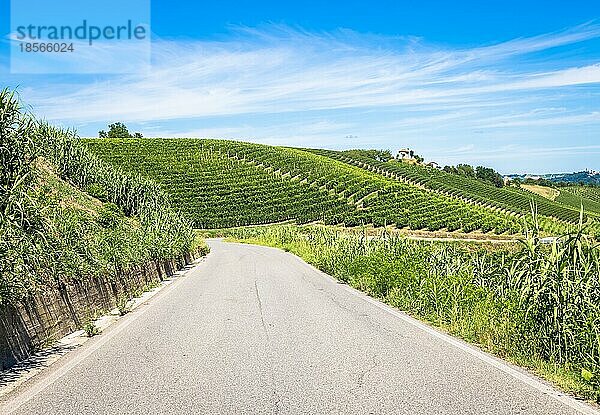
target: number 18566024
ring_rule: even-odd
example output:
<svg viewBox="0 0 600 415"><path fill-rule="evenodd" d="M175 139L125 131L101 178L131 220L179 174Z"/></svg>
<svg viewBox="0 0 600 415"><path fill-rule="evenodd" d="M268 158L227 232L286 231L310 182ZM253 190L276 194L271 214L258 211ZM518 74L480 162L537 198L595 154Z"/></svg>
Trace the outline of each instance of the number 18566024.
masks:
<svg viewBox="0 0 600 415"><path fill-rule="evenodd" d="M25 42L20 44L20 51L27 53L36 53L40 52L44 53L48 52L53 53L65 53L74 51L73 43L39 43L37 42L33 43Z"/></svg>

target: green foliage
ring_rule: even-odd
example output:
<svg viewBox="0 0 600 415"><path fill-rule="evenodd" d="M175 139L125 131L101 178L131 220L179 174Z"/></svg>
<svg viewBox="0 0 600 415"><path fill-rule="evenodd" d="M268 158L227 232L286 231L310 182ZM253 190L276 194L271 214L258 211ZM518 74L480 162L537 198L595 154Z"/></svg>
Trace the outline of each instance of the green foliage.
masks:
<svg viewBox="0 0 600 415"><path fill-rule="evenodd" d="M130 312L129 301L129 299L127 295L123 294L119 296L118 295L116 303L118 312L120 316L122 316Z"/></svg>
<svg viewBox="0 0 600 415"><path fill-rule="evenodd" d="M32 185L34 178L32 166L37 155L37 150L35 144L35 138L36 130L34 121L29 115L22 112L21 107L14 93L5 89L0 92L0 216L1 222L28 228L31 224L31 218L27 210L31 203L25 195Z"/></svg>
<svg viewBox="0 0 600 415"><path fill-rule="evenodd" d="M175 205L180 206L198 228L218 228L288 221L292 220L301 223L320 221L329 224L345 224L350 227L370 223L378 226L393 224L402 228L438 230L442 229L504 233L515 233L520 231L519 220L508 215L418 188L337 160L301 150L230 141L189 139L99 140L85 140L91 150L102 159L131 173L144 175L160 183ZM373 158L388 156L376 151L356 150L357 154L366 154Z"/></svg>
<svg viewBox="0 0 600 415"><path fill-rule="evenodd" d="M504 181L501 175L491 168L480 166L474 169L471 165L465 164L458 164L456 167L452 166L445 166L443 169L444 172L457 175L468 178L481 180L481 181L489 183L499 188L504 187Z"/></svg>
<svg viewBox="0 0 600 415"><path fill-rule="evenodd" d="M67 284L74 279L103 277L119 278L127 268L153 260L176 258L196 248L198 240L189 222L171 208L167 197L156 184L136 176L130 176L100 161L83 146L73 132L52 127L23 112L18 100L14 94L5 90L0 93L0 218L0 304L19 302L48 286ZM101 195L109 203L100 208L101 204L82 195L73 185ZM62 194L65 189L70 189L75 194ZM48 161L53 167L45 168ZM124 211L130 218L123 218Z"/></svg>
<svg viewBox="0 0 600 415"><path fill-rule="evenodd" d="M230 235L240 240L283 248L300 256L323 271L399 308L442 327L499 355L517 360L546 362L576 374L582 384L579 390L589 398L600 399L600 383L597 376L600 367L600 248L581 232L567 235L553 245L542 244L534 226L519 247L482 247L474 244L413 241L385 233L373 238L362 233L315 226L300 227L289 225L231 230Z"/></svg>
<svg viewBox="0 0 600 415"><path fill-rule="evenodd" d="M478 179L483 181L488 182L499 188L503 187L504 183L503 177L493 169L488 167L478 166L475 171L475 175Z"/></svg>
<svg viewBox="0 0 600 415"><path fill-rule="evenodd" d="M93 321L90 320L84 324L83 329L88 337L92 337L96 335L100 334L100 331Z"/></svg>
<svg viewBox="0 0 600 415"><path fill-rule="evenodd" d="M0 303L9 298L18 298L26 295L39 277L37 271L43 262L43 245L37 241L42 242L49 225L39 212L33 192L35 181L34 161L37 155L35 143L36 127L34 121L29 115L24 113L15 94L5 89L0 92Z"/></svg>
<svg viewBox="0 0 600 415"><path fill-rule="evenodd" d="M554 202L541 196L513 187L499 188L490 183L460 175L421 166L404 163L384 163L343 152L328 150L309 150L314 152L367 170L372 171L395 178L399 181L417 184L431 192L440 194L472 204L499 209L518 215L524 216L530 213L532 201L537 205L540 215L575 224L579 223L580 210Z"/></svg>
<svg viewBox="0 0 600 415"><path fill-rule="evenodd" d="M458 171L455 166L451 166L447 165L443 167L442 171L443 171L450 174L458 174Z"/></svg>
<svg viewBox="0 0 600 415"><path fill-rule="evenodd" d="M346 151L350 154L353 154L371 159L382 162L390 161L394 158L390 150L377 150L373 149L369 150L359 149L355 149L351 150Z"/></svg>
<svg viewBox="0 0 600 415"><path fill-rule="evenodd" d="M135 217L140 221L141 229L151 249L150 257L155 259L162 258L175 258L192 249L195 238L190 222L172 208L168 197L156 183L137 175L129 175L99 159L89 151L75 134L53 128L43 123L40 128L43 133L43 154L56 168L61 177L67 178L81 189L93 184L106 188L107 200L119 206L127 217Z"/></svg>
<svg viewBox="0 0 600 415"><path fill-rule="evenodd" d="M144 136L140 132L136 132L133 134L130 133L126 125L120 122L115 122L117 123L109 124L109 128L108 132L103 130L99 131L99 138L141 138Z"/></svg>
<svg viewBox="0 0 600 415"><path fill-rule="evenodd" d="M85 187L86 194L87 193L91 196L103 202L107 202L107 197L108 197L106 189L101 185L97 183L92 183Z"/></svg>
<svg viewBox="0 0 600 415"><path fill-rule="evenodd" d="M118 206L113 203L106 203L99 211L98 223L105 228L112 229L116 228L119 223L123 220L124 216L122 209Z"/></svg>
<svg viewBox="0 0 600 415"><path fill-rule="evenodd" d="M583 204L585 209L600 214L600 186L596 185L580 185L576 186L561 187L559 197L562 202L569 204L575 203L576 206Z"/></svg>
<svg viewBox="0 0 600 415"><path fill-rule="evenodd" d="M556 183L553 182L549 180L543 178L535 179L528 177L523 180L523 184L528 184L541 186L550 187L557 187Z"/></svg>
<svg viewBox="0 0 600 415"><path fill-rule="evenodd" d="M456 167L456 174L463 175L461 176L467 177L476 178L476 174L475 171L472 166L471 166L467 164L458 164Z"/></svg>
<svg viewBox="0 0 600 415"><path fill-rule="evenodd" d="M457 175L468 178L481 180L481 181L489 183L499 188L504 187L504 181L501 175L491 168L480 166L474 169L471 165L465 164L458 164L455 166L445 166L443 169L444 172Z"/></svg>
<svg viewBox="0 0 600 415"><path fill-rule="evenodd" d="M581 375L584 380L588 382L591 382L594 377L594 374L588 370L584 368L582 368L581 371Z"/></svg>

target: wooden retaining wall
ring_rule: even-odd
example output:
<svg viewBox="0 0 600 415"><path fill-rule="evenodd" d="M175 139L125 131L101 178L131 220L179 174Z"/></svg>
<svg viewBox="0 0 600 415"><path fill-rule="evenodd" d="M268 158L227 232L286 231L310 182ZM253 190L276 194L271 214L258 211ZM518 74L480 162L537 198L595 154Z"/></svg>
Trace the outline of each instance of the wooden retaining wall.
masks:
<svg viewBox="0 0 600 415"><path fill-rule="evenodd" d="M116 307L116 300L120 295L142 289L152 283L157 283L193 261L194 255L190 254L177 260L163 261L155 261L125 271L118 277L89 278L55 286L38 294L27 302L16 305L0 306L0 370L6 369L29 356L33 353L50 345L55 341L72 332L81 328L87 321Z"/></svg>

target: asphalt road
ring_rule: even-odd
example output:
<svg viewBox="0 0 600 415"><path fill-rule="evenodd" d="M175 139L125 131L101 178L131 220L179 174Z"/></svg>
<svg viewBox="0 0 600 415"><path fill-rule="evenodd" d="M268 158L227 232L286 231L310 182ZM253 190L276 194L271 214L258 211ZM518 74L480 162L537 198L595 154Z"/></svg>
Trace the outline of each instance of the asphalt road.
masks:
<svg viewBox="0 0 600 415"><path fill-rule="evenodd" d="M54 365L9 401L6 410L21 402L15 413L32 414L339 414L577 414L592 410L562 396L528 375L431 329L366 297L320 273L289 253L269 248L211 241L212 254L187 276Z"/></svg>

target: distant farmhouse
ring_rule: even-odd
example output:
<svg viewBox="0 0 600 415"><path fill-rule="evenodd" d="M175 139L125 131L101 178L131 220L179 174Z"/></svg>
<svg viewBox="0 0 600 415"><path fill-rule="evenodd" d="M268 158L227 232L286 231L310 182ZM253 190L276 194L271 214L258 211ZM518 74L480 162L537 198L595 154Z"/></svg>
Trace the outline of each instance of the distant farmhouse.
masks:
<svg viewBox="0 0 600 415"><path fill-rule="evenodd" d="M415 154L413 150L409 148L404 148L399 150L395 158L400 161L405 162L412 164L420 164L437 169L441 169L438 163L434 161L426 162L428 163L423 163L423 158Z"/></svg>
<svg viewBox="0 0 600 415"><path fill-rule="evenodd" d="M397 154L396 158L399 160L415 160L414 153L414 151L410 149L406 148L404 149L400 149Z"/></svg>

